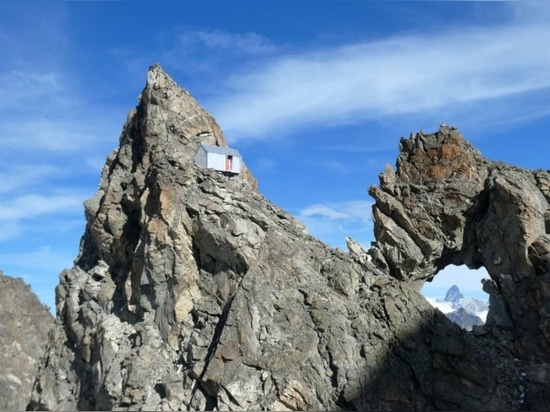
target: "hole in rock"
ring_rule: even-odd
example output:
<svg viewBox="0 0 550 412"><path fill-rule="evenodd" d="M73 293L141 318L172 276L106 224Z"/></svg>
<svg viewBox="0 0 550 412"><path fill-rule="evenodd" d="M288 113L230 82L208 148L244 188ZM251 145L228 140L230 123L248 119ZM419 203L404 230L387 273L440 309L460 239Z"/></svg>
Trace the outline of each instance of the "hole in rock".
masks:
<svg viewBox="0 0 550 412"><path fill-rule="evenodd" d="M471 331L474 325L484 325L489 308L489 295L482 290L482 279L489 279L490 277L484 267L473 271L464 265L459 266L449 265L436 274L433 280L425 283L420 292L432 306L436 307L452 321L464 329Z"/></svg>

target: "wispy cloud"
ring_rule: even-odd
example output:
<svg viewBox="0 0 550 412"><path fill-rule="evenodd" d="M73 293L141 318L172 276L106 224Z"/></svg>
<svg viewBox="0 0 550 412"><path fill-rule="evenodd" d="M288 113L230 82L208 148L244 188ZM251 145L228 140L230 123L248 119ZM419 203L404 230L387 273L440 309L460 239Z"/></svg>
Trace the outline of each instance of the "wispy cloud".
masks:
<svg viewBox="0 0 550 412"><path fill-rule="evenodd" d="M376 142L379 144L372 144L372 146L364 145L360 146L357 144L352 144L348 143L346 144L335 142L331 144L325 146L321 146L320 149L324 151L334 152L355 153L359 153L372 155L396 149L394 142Z"/></svg>
<svg viewBox="0 0 550 412"><path fill-rule="evenodd" d="M543 1L512 1L509 5L513 14L515 21L521 24L547 24L550 17L550 3Z"/></svg>
<svg viewBox="0 0 550 412"><path fill-rule="evenodd" d="M82 196L76 196L72 193L66 194L57 194L50 196L28 194L17 198L6 204L0 205L0 220L16 220L33 217L45 214L58 213L64 213L72 209L73 211L76 207L81 208L82 204Z"/></svg>
<svg viewBox="0 0 550 412"><path fill-rule="evenodd" d="M32 231L32 222L37 218L48 217L48 222L39 223L39 227L52 229L48 223L56 222L56 217L61 220L66 224L70 221L70 216L77 217L81 217L83 208L82 203L86 196L86 194L75 191L73 192L46 194L24 194L20 196L12 197L0 202L0 224L3 229L0 235L0 241L4 241L12 239L20 235L26 231Z"/></svg>
<svg viewBox="0 0 550 412"><path fill-rule="evenodd" d="M123 120L115 118L112 107L94 105L87 96L82 94L88 83L74 72L65 10L63 5L58 4L53 6L15 8L1 5L3 26L0 32L0 52L3 56L0 71L0 173L3 183L0 193L0 223L3 229L0 235L1 240L10 240L18 236L26 236L29 230L47 226L46 222L38 222L38 218L48 216L47 222L53 221L61 223L54 218L76 212L82 220L82 201L91 195L71 180L98 174L86 161L90 158L104 156L113 145ZM58 187L65 187L64 192L58 191Z"/></svg>
<svg viewBox="0 0 550 412"><path fill-rule="evenodd" d="M271 53L278 48L264 37L252 32L240 33L232 33L220 30L209 31L203 30L184 30L177 35L177 46L185 49L194 48L207 49L211 51L230 51L231 53L256 54Z"/></svg>
<svg viewBox="0 0 550 412"><path fill-rule="evenodd" d="M316 205L309 206L301 211L299 216L308 218L313 216L318 217L327 218L331 220L346 220L354 218L349 214L331 207L321 204L314 204Z"/></svg>
<svg viewBox="0 0 550 412"><path fill-rule="evenodd" d="M30 187L35 187L42 181L62 173L59 168L48 164L35 164L31 167L19 164L14 164L9 167L5 167L5 165L0 166L0 181L3 183L0 186L0 194L9 193L16 190L27 189Z"/></svg>
<svg viewBox="0 0 550 412"><path fill-rule="evenodd" d="M23 149L27 151L48 151L62 153L82 152L92 150L99 152L105 151L108 143L112 146L113 138L119 132L120 126L114 126L115 121L101 111L86 107L69 110L64 113L53 114L49 116L37 116L33 118L24 113L19 113L11 118L0 121L0 132L3 136L0 142L0 147L6 150ZM35 115L41 111L37 107L32 110ZM102 122L97 122L97 117L102 118Z"/></svg>
<svg viewBox="0 0 550 412"><path fill-rule="evenodd" d="M5 97L0 100L0 109L11 108L9 109L20 108L24 105L59 91L60 87L56 74L51 72L42 73L38 72L26 72L13 70L5 73L0 73L0 94Z"/></svg>
<svg viewBox="0 0 550 412"><path fill-rule="evenodd" d="M279 50L279 46L271 42L268 38L253 32L236 33L223 30L205 30L186 27L174 29L168 29L159 36L160 52L156 54L169 69L173 68L175 72L194 75L198 73L205 79L210 78L216 83L216 91L219 77L225 77L236 68L240 68L248 63L266 59ZM141 57L136 60L140 73L145 65L143 52L139 52ZM206 81L205 84L199 84L196 88L208 88L210 81ZM150 60L145 63L150 64L151 58L145 57Z"/></svg>
<svg viewBox="0 0 550 412"><path fill-rule="evenodd" d="M550 26L543 24L527 24L514 21L502 26L464 27L443 32L400 36L377 41L360 42L273 58L261 65L231 78L225 98L213 103L211 109L226 132L232 139L247 138L260 138L304 126L350 123L388 116L434 112L440 110L448 115L455 108L482 101L488 102L484 109L489 113L499 107L489 102L518 95L550 88L550 54L545 39L550 38ZM530 111L529 106L514 109L524 114Z"/></svg>
<svg viewBox="0 0 550 412"><path fill-rule="evenodd" d="M372 202L361 200L355 201L318 203L305 207L296 213L296 217L305 224L309 232L331 246L345 248L345 237L350 236L361 243L368 244L372 239L372 227L371 210Z"/></svg>

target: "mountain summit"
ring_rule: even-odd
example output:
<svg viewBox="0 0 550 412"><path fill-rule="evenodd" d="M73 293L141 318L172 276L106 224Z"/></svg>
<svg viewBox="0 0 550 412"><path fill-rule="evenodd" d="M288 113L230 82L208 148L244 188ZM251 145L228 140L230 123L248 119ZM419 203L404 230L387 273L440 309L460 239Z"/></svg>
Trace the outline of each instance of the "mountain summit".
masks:
<svg viewBox="0 0 550 412"><path fill-rule="evenodd" d="M396 172L390 166L380 176L380 185L371 187L376 241L367 252L348 239L349 253L331 248L309 235L302 224L258 193L255 180L243 164L240 175L200 166L195 159L202 143L229 157L226 143L215 121L157 65L151 68L137 108L131 110L119 140L119 147L107 158L96 196L85 203L86 227L74 267L62 272L56 292L57 315L33 388L29 410L507 410L548 408L550 365L549 279L550 235L546 235L550 172L526 171L486 160L454 128L442 125L436 133L418 133L400 141ZM492 279L485 286L492 302L486 325L475 333L467 333L429 305L417 290L447 264L485 265Z"/></svg>
<svg viewBox="0 0 550 412"><path fill-rule="evenodd" d="M486 321L487 315L489 311L489 303L475 298L465 298L456 285L454 285L447 291L444 299L426 297L427 301L433 306L438 309L448 317L453 322L466 330L471 331L473 327L483 325Z"/></svg>
<svg viewBox="0 0 550 412"><path fill-rule="evenodd" d="M455 303L462 299L464 299L464 297L457 286L453 285L447 292L445 296L444 301L448 302L452 302Z"/></svg>

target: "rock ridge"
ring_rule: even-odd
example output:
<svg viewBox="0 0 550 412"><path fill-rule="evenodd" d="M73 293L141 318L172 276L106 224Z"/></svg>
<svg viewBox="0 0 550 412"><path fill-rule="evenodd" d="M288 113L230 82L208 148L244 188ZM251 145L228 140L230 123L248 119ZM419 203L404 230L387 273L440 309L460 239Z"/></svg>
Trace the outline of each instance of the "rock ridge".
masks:
<svg viewBox="0 0 550 412"><path fill-rule="evenodd" d="M157 65L151 67L138 107L130 112L121 135L119 148L107 158L97 195L84 204L87 224L74 267L62 272L56 292L57 317L33 389L29 410L487 410L548 409L548 279L550 235L546 235L550 173L518 169L486 160L453 127L443 126L434 134L419 133L401 140L396 172L389 166L380 176L380 185L371 187L376 241L368 251L348 238L349 253L333 249L309 235L301 223L262 196L250 171L233 177L196 166L192 160L198 143L227 145L215 121ZM417 290L450 263L486 268L492 278L485 286L492 299L487 325L466 333L429 304Z"/></svg>
<svg viewBox="0 0 550 412"><path fill-rule="evenodd" d="M0 410L24 410L30 399L33 385L40 358L43 354L47 340L48 332L53 324L53 318L48 309L20 278L11 278L0 271Z"/></svg>

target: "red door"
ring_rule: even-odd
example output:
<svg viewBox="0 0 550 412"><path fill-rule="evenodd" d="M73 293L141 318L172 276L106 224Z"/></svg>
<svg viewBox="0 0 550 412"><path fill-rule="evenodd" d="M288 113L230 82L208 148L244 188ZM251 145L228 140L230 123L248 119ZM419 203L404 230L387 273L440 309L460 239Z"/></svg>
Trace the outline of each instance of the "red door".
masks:
<svg viewBox="0 0 550 412"><path fill-rule="evenodd" d="M226 171L230 172L231 170L232 172L232 164L233 156L229 155L226 158Z"/></svg>

